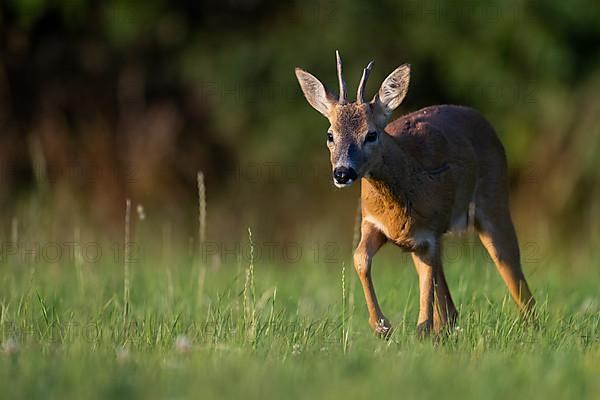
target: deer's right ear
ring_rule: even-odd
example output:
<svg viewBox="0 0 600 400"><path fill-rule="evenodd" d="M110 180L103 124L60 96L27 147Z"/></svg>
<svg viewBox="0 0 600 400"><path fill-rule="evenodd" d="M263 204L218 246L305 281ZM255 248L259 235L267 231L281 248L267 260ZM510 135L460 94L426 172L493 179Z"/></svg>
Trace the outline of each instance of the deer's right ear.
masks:
<svg viewBox="0 0 600 400"><path fill-rule="evenodd" d="M296 67L295 73L304 95L310 105L326 117L328 118L334 106L337 102L336 96L327 90L325 87L316 77L300 68Z"/></svg>

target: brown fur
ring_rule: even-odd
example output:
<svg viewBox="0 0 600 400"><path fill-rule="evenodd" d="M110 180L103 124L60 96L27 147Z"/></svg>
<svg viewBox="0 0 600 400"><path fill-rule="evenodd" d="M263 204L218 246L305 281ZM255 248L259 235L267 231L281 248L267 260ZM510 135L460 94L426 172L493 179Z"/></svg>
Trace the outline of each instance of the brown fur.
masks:
<svg viewBox="0 0 600 400"><path fill-rule="evenodd" d="M518 247L509 212L506 162L503 148L491 126L473 109L454 106L437 106L424 109L397 119L386 127L387 134L382 162L371 168L370 177L362 179L361 191L363 219L378 221L388 240L414 253L420 276L425 274L423 265L435 265L432 269L438 276L433 283L439 286L438 302L443 304L438 310L440 325L456 318L456 312L442 270L439 246L441 235L451 230L452 218L467 219L469 203L474 202L477 228L519 308L525 312L531 309L534 302L520 267ZM419 319L423 330L428 330L433 322L433 315L425 308L430 302L431 288L425 287L421 294L424 299ZM434 244L426 239L420 240L419 233L433 236ZM425 275L423 279L426 287L429 277ZM366 251L359 246L358 253ZM500 259L496 253L503 253Z"/></svg>
<svg viewBox="0 0 600 400"><path fill-rule="evenodd" d="M335 104L330 93L325 96L325 90L313 76L301 70L296 73L310 104L317 103L312 88L316 87L327 101L318 102L319 110L329 119L334 140L329 145L333 167L340 162L351 163L361 177L361 195L362 207L361 240L354 254L355 267L362 284L372 327L379 335L388 336L391 328L378 303L371 277L372 257L388 240L411 253L419 276L420 306L417 330L424 335L433 328L437 331L456 322L457 314L443 271L441 256L441 236L449 231L466 227L470 209L474 211L474 224L484 245L490 254L518 307L526 315L530 315L535 303L521 269L518 244L509 211L507 165L503 147L492 127L477 111L466 107L445 105L428 107L397 119L384 127L385 120L406 94L408 83L408 67L401 66L386 78L377 96L371 103ZM368 131L378 131L377 144L367 144L365 138Z"/></svg>
<svg viewBox="0 0 600 400"><path fill-rule="evenodd" d="M336 107L335 108L332 115L332 121L334 121L332 125L333 130L344 136L354 136L366 131L368 129L367 106L365 105L361 106L353 103L352 104L344 105Z"/></svg>

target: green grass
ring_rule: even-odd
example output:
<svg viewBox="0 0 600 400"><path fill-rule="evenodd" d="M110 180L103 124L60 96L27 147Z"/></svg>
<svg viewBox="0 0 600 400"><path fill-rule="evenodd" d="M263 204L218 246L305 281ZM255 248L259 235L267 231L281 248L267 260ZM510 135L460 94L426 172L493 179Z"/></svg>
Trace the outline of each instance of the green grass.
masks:
<svg viewBox="0 0 600 400"><path fill-rule="evenodd" d="M4 264L0 282L0 291L3 352L0 356L0 398L129 398L152 399L209 398L424 398L497 399L599 398L600 394L600 269L597 263L584 270L567 272L552 265L539 265L528 274L542 311L538 328L522 324L494 267L487 263L452 263L445 268L460 313L459 328L444 339L417 340L415 333L418 298L416 273L409 262L395 262L384 254L384 259L375 259L374 280L384 311L396 328L390 341L379 340L370 332L362 293L351 266L347 265L342 286L342 266L305 262L278 268L255 263L253 276L249 276L246 263L207 269L202 294L198 294L198 266L186 261L171 265L170 279L167 268L156 261L131 264L131 309L126 321L123 312L123 267L110 261L82 266L80 276L70 263L19 265Z"/></svg>

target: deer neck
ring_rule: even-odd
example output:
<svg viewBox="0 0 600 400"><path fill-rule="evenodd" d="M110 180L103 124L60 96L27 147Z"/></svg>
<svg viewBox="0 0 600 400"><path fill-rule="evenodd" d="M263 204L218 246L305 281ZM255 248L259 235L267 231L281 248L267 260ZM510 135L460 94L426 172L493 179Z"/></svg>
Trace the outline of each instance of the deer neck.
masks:
<svg viewBox="0 0 600 400"><path fill-rule="evenodd" d="M381 135L385 141L382 145L382 152L379 158L371 167L369 173L365 178L376 190L387 197L391 195L395 200L403 205L409 200L414 189L415 183L414 179L415 173L418 169L418 165L412 156L407 152L392 138L387 135Z"/></svg>

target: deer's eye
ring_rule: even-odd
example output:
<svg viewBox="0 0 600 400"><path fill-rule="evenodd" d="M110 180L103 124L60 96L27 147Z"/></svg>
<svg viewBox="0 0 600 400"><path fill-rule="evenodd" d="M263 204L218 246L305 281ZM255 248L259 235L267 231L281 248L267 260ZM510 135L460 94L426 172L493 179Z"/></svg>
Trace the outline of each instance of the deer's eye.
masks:
<svg viewBox="0 0 600 400"><path fill-rule="evenodd" d="M377 139L377 132L373 131L372 132L368 132L365 138L365 142L367 143L371 143L376 141Z"/></svg>
<svg viewBox="0 0 600 400"><path fill-rule="evenodd" d="M333 143L334 140L333 135L332 133L328 132L327 133L327 142L329 143Z"/></svg>

